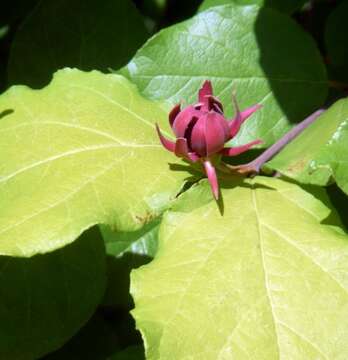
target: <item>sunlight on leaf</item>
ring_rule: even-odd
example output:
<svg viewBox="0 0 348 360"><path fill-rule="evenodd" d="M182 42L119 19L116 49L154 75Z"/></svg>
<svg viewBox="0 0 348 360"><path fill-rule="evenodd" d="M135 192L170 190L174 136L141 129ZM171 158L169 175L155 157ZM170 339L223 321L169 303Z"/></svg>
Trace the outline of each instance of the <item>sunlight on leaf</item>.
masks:
<svg viewBox="0 0 348 360"><path fill-rule="evenodd" d="M136 54L127 66L120 72L135 82L145 96L155 99L168 99L173 102L195 103L197 91L206 79L212 81L216 97L221 100L229 117L233 113L231 97L232 90L236 90L238 103L242 109L255 104L262 104L263 108L255 114L251 120L243 126L242 130L236 138L236 144L243 144L259 138L264 142L262 146L266 146L278 139L294 122L298 122L322 104L325 99L327 91L326 75L324 65L313 40L289 17L271 9L262 9L257 6L246 6L229 5L214 8L199 14L191 19L163 30L152 37Z"/></svg>
<svg viewBox="0 0 348 360"><path fill-rule="evenodd" d="M348 318L348 238L339 227L330 224L339 224L335 214L320 200L325 194L320 189L314 196L295 185L276 179L259 177L254 180L231 184L221 192L225 202L223 217L214 202L200 204L194 196L198 208L187 212L175 210L166 214L160 230L159 249L155 259L149 264L133 272L131 290L135 303L133 314L143 335L148 359L249 359L268 360L273 359L310 360L344 359L348 351L348 333L346 325ZM193 193L202 187L209 192L206 181L192 189Z"/></svg>
<svg viewBox="0 0 348 360"><path fill-rule="evenodd" d="M288 177L303 183L308 183L318 185L327 185L333 177L339 187L348 194L348 100L342 99L334 104L311 125L264 167L276 170Z"/></svg>
<svg viewBox="0 0 348 360"><path fill-rule="evenodd" d="M163 150L154 129L154 122L158 122L168 130L167 107L164 103L155 103L142 98L127 80L117 75L104 75L98 72L84 73L77 70L66 69L57 73L52 83L44 89L34 91L22 86L14 87L0 97L0 109L8 112L0 121L1 144L0 159L0 190L2 194L0 202L1 211L0 222L0 254L28 256L53 250L71 242L85 229L97 223L109 224L114 231L135 231L158 216L175 197L188 175L187 171L170 169L176 158Z"/></svg>

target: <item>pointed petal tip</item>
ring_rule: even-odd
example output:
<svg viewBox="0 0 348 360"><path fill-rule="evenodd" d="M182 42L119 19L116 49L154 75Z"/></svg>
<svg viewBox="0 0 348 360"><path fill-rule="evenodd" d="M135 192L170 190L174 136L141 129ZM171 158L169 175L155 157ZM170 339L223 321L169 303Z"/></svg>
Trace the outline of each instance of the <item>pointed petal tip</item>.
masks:
<svg viewBox="0 0 348 360"><path fill-rule="evenodd" d="M237 104L237 90L234 88L233 87L231 93L232 101L235 107Z"/></svg>
<svg viewBox="0 0 348 360"><path fill-rule="evenodd" d="M262 105L260 104L256 104L246 109L241 112L241 117L243 122L247 119L255 112L261 108L262 108Z"/></svg>
<svg viewBox="0 0 348 360"><path fill-rule="evenodd" d="M212 88L212 84L210 80L205 80L202 86L202 88Z"/></svg>
<svg viewBox="0 0 348 360"><path fill-rule="evenodd" d="M213 195L216 201L219 197L219 187L217 178L216 171L214 167L209 160L205 160L207 161L204 161L204 166L212 192Z"/></svg>
<svg viewBox="0 0 348 360"><path fill-rule="evenodd" d="M213 91L212 84L210 80L205 80L201 88L199 89L198 94L198 101L201 103L206 104L207 102L206 96L211 96L213 95Z"/></svg>
<svg viewBox="0 0 348 360"><path fill-rule="evenodd" d="M263 143L263 141L259 139L258 139L249 143L239 146L227 148L222 149L220 152L222 155L227 156L235 156L247 151L252 147L255 145L257 145Z"/></svg>
<svg viewBox="0 0 348 360"><path fill-rule="evenodd" d="M216 201L218 201L219 197L219 189L214 189L213 191L213 195Z"/></svg>
<svg viewBox="0 0 348 360"><path fill-rule="evenodd" d="M174 152L175 150L175 143L166 138L162 133L157 123L155 125L157 132L158 135L162 145L164 146L164 148L171 152Z"/></svg>
<svg viewBox="0 0 348 360"><path fill-rule="evenodd" d="M234 104L236 113L234 118L229 121L230 131L230 139L234 137L239 131L242 125L249 117L263 106L262 104L257 104L250 107L242 111L240 111L240 110L237 103L235 101Z"/></svg>
<svg viewBox="0 0 348 360"><path fill-rule="evenodd" d="M169 122L171 127L173 127L173 124L175 119L180 112L181 110L181 103L179 103L175 105L172 109L169 114Z"/></svg>

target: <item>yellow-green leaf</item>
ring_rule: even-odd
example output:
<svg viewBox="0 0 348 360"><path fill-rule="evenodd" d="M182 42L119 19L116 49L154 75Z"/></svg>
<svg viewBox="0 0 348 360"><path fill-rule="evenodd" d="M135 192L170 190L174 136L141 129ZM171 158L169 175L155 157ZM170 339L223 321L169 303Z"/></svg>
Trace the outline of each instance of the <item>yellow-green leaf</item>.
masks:
<svg viewBox="0 0 348 360"><path fill-rule="evenodd" d="M71 242L85 229L97 223L104 223L119 231L135 231L162 212L178 191L187 175L184 171L170 170L170 164L175 162L176 158L161 146L154 128L154 123L158 122L162 128L168 130L167 105L142 98L127 80L117 75L105 75L95 71L86 73L77 70L65 69L56 74L51 84L42 90L34 90L21 86L14 87L0 97L0 111L3 115L0 122L0 254L16 256L28 256L53 250Z"/></svg>
<svg viewBox="0 0 348 360"><path fill-rule="evenodd" d="M284 175L300 182L318 185L327 185L333 178L346 194L348 193L348 99L342 99L332 106L275 157L265 165L265 168L275 169Z"/></svg>
<svg viewBox="0 0 348 360"><path fill-rule="evenodd" d="M219 209L214 201L200 203L197 196L192 196L198 207L186 212L179 206L167 214L161 227L158 253L151 263L133 272L131 289L135 302L134 317L143 335L148 359L201 359L311 360L346 359L348 352L348 237L338 226L330 207L318 199L324 195L319 190L314 196L296 185L272 178L259 177L254 180L231 184L222 191L224 205ZM190 191L206 192L210 190L205 183Z"/></svg>

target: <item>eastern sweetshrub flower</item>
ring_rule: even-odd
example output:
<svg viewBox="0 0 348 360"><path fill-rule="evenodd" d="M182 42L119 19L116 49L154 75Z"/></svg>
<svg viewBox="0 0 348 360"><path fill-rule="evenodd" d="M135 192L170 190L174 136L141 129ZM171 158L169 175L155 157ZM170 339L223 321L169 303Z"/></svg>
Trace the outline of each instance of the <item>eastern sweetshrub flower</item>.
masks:
<svg viewBox="0 0 348 360"><path fill-rule="evenodd" d="M171 111L169 115L169 123L176 137L176 141L174 142L168 139L162 134L160 129L156 123L156 128L162 145L177 156L191 162L201 162L210 183L213 195L217 200L219 196L218 181L214 164L221 158L221 155L228 156L234 156L243 153L253 146L262 142L261 140L255 140L242 146L230 147L225 147L225 143L235 137L244 121L262 106L260 105L255 105L241 112L238 107L235 97L232 94L232 99L235 108L236 114L233 119L226 119L223 112L223 107L221 103L217 98L213 96L213 89L210 81L206 80L198 93L198 103L188 106L182 110L180 104L176 105Z"/></svg>

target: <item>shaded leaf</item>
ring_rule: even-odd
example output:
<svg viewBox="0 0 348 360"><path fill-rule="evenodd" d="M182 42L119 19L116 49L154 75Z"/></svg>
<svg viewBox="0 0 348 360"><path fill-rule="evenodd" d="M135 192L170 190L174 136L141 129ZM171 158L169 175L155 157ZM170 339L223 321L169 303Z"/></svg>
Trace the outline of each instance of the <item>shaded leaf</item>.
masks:
<svg viewBox="0 0 348 360"><path fill-rule="evenodd" d="M107 360L111 355L120 351L120 346L117 335L114 331L112 327L103 317L99 312L96 312L84 327L67 343L61 348L55 352L48 355L41 360L74 360L78 359L91 360Z"/></svg>
<svg viewBox="0 0 348 360"><path fill-rule="evenodd" d="M43 0L39 4L19 29L13 41L8 68L8 76L11 84L25 84L34 87L41 87L47 84L56 70L67 66L87 70L97 69L106 72L111 67L116 69L126 64L131 57L147 38L147 31L141 18L131 0L100 0L97 5L94 0Z"/></svg>
<svg viewBox="0 0 348 360"><path fill-rule="evenodd" d="M123 310L130 311L133 306L133 302L129 292L130 279L129 275L132 270L150 262L152 258L148 256L127 252L118 257L110 256L112 255L107 256L107 272L108 282L102 303L103 306L114 308L120 308Z"/></svg>
<svg viewBox="0 0 348 360"><path fill-rule="evenodd" d="M0 29L0 40L7 35L9 28L6 24L5 26L1 26Z"/></svg>
<svg viewBox="0 0 348 360"><path fill-rule="evenodd" d="M152 257L154 257L157 249L157 245L158 231L161 218L157 218L137 231L131 232L114 232L109 226L103 225L100 226L101 232L104 239L107 254L114 256L121 256L127 252Z"/></svg>
<svg viewBox="0 0 348 360"><path fill-rule="evenodd" d="M342 1L332 12L329 17L327 21L327 25L325 31L325 40L328 53L330 60L335 66L340 67L345 67L348 73L348 59L347 38L346 33L348 17L348 1Z"/></svg>
<svg viewBox="0 0 348 360"><path fill-rule="evenodd" d="M67 343L63 347L40 360L75 360L79 359L88 360L140 360L144 359L144 349L142 345L133 345L126 348L122 347L122 340L120 338L125 336L125 328L117 326L119 323L113 324L110 319L106 319L101 310L97 310L93 316L83 328ZM133 328L134 325L132 320Z"/></svg>
<svg viewBox="0 0 348 360"><path fill-rule="evenodd" d="M0 359L23 360L37 359L41 356L62 346L88 320L101 300L105 289L105 251L102 239L97 228L91 228L72 244L49 254L35 256L29 259L0 256Z"/></svg>
<svg viewBox="0 0 348 360"><path fill-rule="evenodd" d="M257 6L244 6L230 5L213 8L196 16L189 20L161 31L150 39L138 52L122 72L136 83L145 96L155 99L168 99L174 103L183 100L187 103L196 102L197 91L205 79L211 79L217 96L223 101L228 115L233 114L231 98L232 89L237 89L237 96L241 109L259 103L264 106L246 123L236 139L236 143L245 143L261 137L265 147L277 139L291 126L291 122L300 121L324 101L327 91L325 70L319 53L312 39L290 18L271 9L261 9Z"/></svg>
<svg viewBox="0 0 348 360"><path fill-rule="evenodd" d="M19 23L21 23L26 16L33 10L40 0L2 0L1 3L0 21L0 25L9 25L9 27L17 27Z"/></svg>
<svg viewBox="0 0 348 360"><path fill-rule="evenodd" d="M265 167L277 170L282 174L303 183L307 183L319 185L327 185L333 178L342 190L348 193L348 165L347 161L348 155L348 100L343 99L337 102L332 106L285 148L273 159L267 163Z"/></svg>
<svg viewBox="0 0 348 360"><path fill-rule="evenodd" d="M168 212L161 227L158 253L151 263L133 272L131 290L136 306L133 314L143 335L148 359L184 358L197 359L304 359L345 359L348 349L348 333L346 323L348 316L348 237L339 227L331 225L330 217L337 223L336 214L319 199L326 196L321 188L313 196L296 185L272 178L259 178L231 184L222 190L224 215L222 216L215 202L200 204L196 197L197 209L188 212L176 211ZM208 183L204 181L200 186L209 191ZM197 191L198 186L190 191Z"/></svg>
<svg viewBox="0 0 348 360"><path fill-rule="evenodd" d="M261 6L268 6L283 12L291 13L300 8L305 2L305 0L205 0L201 5L199 10L204 11L212 7L217 6L235 3L239 5L251 5L255 4Z"/></svg>
<svg viewBox="0 0 348 360"><path fill-rule="evenodd" d="M141 360L145 359L144 354L144 348L141 346L132 346L116 354L107 360Z"/></svg>
<svg viewBox="0 0 348 360"><path fill-rule="evenodd" d="M66 69L57 73L52 83L42 90L32 90L20 86L12 88L0 98L0 110L7 110L7 114L0 120L0 189L1 193L0 240L0 252L7 255L28 256L53 250L72 242L83 230L97 223L109 224L115 231L136 231L159 215L175 197L188 173L182 170L170 170L171 164L177 161L175 156L163 150L153 126L155 121L168 130L167 109L164 103L154 103L139 96L135 88L125 79L117 75L104 75L98 72L84 73L77 70Z"/></svg>

